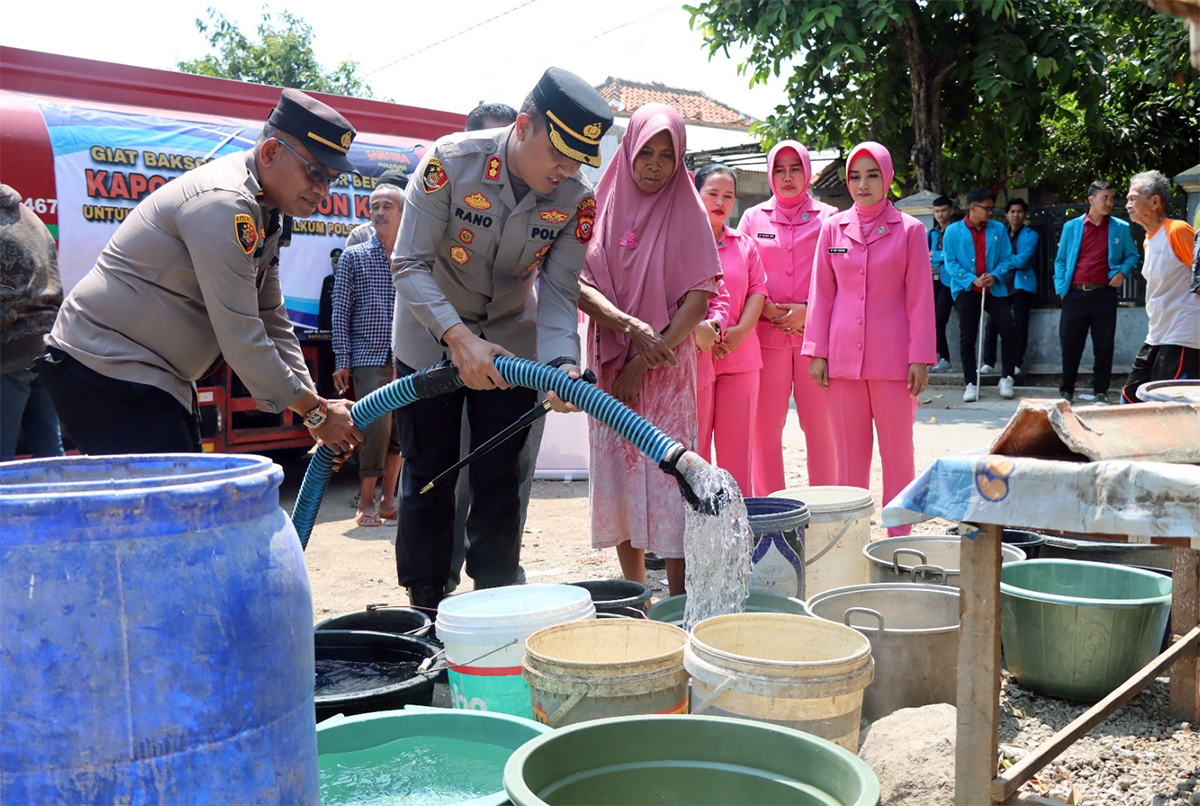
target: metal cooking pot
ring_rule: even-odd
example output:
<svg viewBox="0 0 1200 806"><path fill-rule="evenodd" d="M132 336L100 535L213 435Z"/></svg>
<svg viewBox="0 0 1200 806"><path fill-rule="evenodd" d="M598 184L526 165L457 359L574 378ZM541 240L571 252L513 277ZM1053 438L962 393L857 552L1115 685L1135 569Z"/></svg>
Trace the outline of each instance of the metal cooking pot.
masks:
<svg viewBox="0 0 1200 806"><path fill-rule="evenodd" d="M815 617L851 627L869 639L875 664L875 678L864 694L862 717L873 722L901 708L918 707L934 703L956 703L958 649L959 645L959 592L955 587L894 583L850 586L832 589L815 595L808 603Z"/></svg>
<svg viewBox="0 0 1200 806"><path fill-rule="evenodd" d="M870 581L874 583L897 582L911 582L921 584L937 584L957 587L960 573L960 535L923 535L882 539L869 544L862 549L870 564ZM1025 552L1012 546L1001 545L1002 562L1012 562L1026 559Z"/></svg>

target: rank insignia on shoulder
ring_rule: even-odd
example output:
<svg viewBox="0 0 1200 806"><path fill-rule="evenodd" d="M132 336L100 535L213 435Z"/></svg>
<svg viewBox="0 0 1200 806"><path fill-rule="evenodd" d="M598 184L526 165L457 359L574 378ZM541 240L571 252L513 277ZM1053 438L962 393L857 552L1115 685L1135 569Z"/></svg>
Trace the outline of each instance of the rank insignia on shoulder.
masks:
<svg viewBox="0 0 1200 806"><path fill-rule="evenodd" d="M539 218L548 223L555 224L561 223L567 220L569 216L568 215L557 210L538 211Z"/></svg>
<svg viewBox="0 0 1200 806"><path fill-rule="evenodd" d="M582 243L588 243L592 236L595 216L596 204L594 197L586 197L577 205L577 226L575 231L576 239Z"/></svg>
<svg viewBox="0 0 1200 806"><path fill-rule="evenodd" d="M477 210L486 210L492 207L490 202L480 191L467 196L462 200L470 207Z"/></svg>
<svg viewBox="0 0 1200 806"><path fill-rule="evenodd" d="M755 234L757 238L766 239L776 239L776 233L759 232Z"/></svg>
<svg viewBox="0 0 1200 806"><path fill-rule="evenodd" d="M461 266L465 265L469 261L470 256L466 249L460 246L455 245L450 248L449 254L451 259L456 263Z"/></svg>
<svg viewBox="0 0 1200 806"><path fill-rule="evenodd" d="M259 233L251 216L243 213L234 215L235 237L239 245L247 255L254 251L259 239Z"/></svg>
<svg viewBox="0 0 1200 806"><path fill-rule="evenodd" d="M439 190L447 184L448 178L440 161L438 158L431 158L424 171L422 177L422 183L425 194L433 193Z"/></svg>
<svg viewBox="0 0 1200 806"><path fill-rule="evenodd" d="M502 165L502 159L497 155L493 155L487 159L485 174L485 178L492 180L499 180Z"/></svg>
<svg viewBox="0 0 1200 806"><path fill-rule="evenodd" d="M473 242L475 236L473 232L466 228L462 228L458 236L460 241L465 244L469 244Z"/></svg>

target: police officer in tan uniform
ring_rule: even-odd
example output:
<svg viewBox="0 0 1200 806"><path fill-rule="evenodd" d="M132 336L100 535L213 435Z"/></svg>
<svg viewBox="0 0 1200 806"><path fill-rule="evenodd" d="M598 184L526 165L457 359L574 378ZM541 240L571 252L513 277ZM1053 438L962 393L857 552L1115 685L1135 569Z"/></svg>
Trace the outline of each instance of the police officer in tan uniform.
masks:
<svg viewBox="0 0 1200 806"><path fill-rule="evenodd" d="M509 387L494 367L493 356L510 354L550 363L578 377L577 304L580 274L596 211L591 186L579 170L581 162L600 167L600 140L613 118L600 94L576 75L550 67L526 99L515 123L506 128L456 134L439 140L422 161L408 186L404 218L391 263L398 296L393 342L400 377L449 356L467 387L454 393L412 404L398 411L404 465L397 547L398 578L417 606L437 607L449 574L455 501L453 479L422 495L420 489L459 458L460 417L465 403L474 448L507 426L536 404L536 391ZM522 433L468 466L471 494L467 570L479 589L514 583L519 551L518 459L526 436ZM563 403L552 397L556 409L567 410Z"/></svg>
<svg viewBox="0 0 1200 806"><path fill-rule="evenodd" d="M142 201L121 224L91 270L66 299L48 338L43 365L63 428L82 452L94 454L150 453L201 450L195 384L224 357L264 412L291 410L301 416L315 438L342 452L356 446L363 437L351 422L348 401L324 401L316 392L285 309L279 276L280 248L289 241L291 218L311 216L334 182L355 167L346 157L355 132L346 119L326 105L296 90L285 90L252 149L206 163L163 186Z"/></svg>

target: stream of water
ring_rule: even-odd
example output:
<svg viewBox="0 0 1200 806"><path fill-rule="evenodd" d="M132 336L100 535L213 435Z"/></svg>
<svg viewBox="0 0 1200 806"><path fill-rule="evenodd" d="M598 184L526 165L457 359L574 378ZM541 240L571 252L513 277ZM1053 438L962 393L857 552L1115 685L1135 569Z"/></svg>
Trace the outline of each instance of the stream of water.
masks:
<svg viewBox="0 0 1200 806"><path fill-rule="evenodd" d="M716 515L707 515L687 506L684 539L687 596L683 626L687 630L706 618L744 611L751 568L752 536L746 507L737 484L727 471L711 466L689 477L693 491L703 500L711 497L720 503Z"/></svg>

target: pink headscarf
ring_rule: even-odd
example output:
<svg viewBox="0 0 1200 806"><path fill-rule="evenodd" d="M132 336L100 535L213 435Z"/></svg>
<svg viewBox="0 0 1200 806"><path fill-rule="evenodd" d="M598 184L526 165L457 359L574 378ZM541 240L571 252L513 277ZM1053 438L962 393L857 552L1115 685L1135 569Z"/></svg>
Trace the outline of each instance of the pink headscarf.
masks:
<svg viewBox="0 0 1200 806"><path fill-rule="evenodd" d="M692 179L683 162L686 146L684 121L676 110L663 104L645 104L635 111L616 155L601 178L596 190L597 212L595 235L588 246L581 278L622 311L637 317L658 331L665 329L684 295L702 281L722 274L710 223ZM633 159L653 136L664 130L670 133L677 161L672 175L658 192L648 195L638 188L633 173ZM629 337L598 326L600 364L621 366L635 351Z"/></svg>
<svg viewBox="0 0 1200 806"><path fill-rule="evenodd" d="M864 227L868 226L892 204L887 198L888 191L894 178L894 171L892 159L889 151L880 143L873 141L866 141L857 145L852 149L846 162L847 174L847 186L853 199L854 189L850 184L849 173L854 161L865 152L877 162L881 170L884 186L884 193L880 201L872 205L864 206L855 201L853 206L858 218Z"/></svg>
<svg viewBox="0 0 1200 806"><path fill-rule="evenodd" d="M768 172L768 181L773 194L776 206L783 209L787 212L789 219L793 219L796 213L811 212L815 207L815 203L808 191L811 182L812 174L810 155L806 147L794 140L784 140L777 143L769 152L767 160ZM785 149L790 149L798 155L803 167L803 183L799 194L790 198L780 197L775 186L773 173L776 159Z"/></svg>

